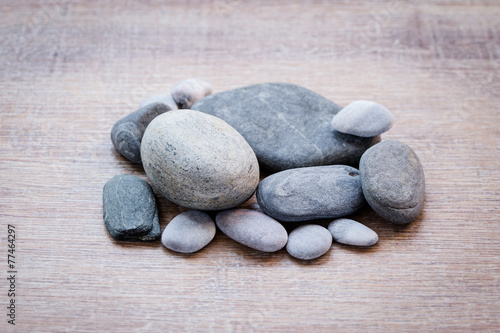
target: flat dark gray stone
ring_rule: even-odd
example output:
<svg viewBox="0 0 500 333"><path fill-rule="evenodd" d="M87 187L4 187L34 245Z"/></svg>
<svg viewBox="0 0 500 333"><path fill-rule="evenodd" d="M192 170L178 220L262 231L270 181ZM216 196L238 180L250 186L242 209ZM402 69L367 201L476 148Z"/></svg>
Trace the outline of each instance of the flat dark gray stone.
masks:
<svg viewBox="0 0 500 333"><path fill-rule="evenodd" d="M288 253L295 258L303 260L310 260L315 259L325 254L331 248L332 242L332 235L327 229L319 225L309 224L300 226L295 229L289 234L289 238L286 247Z"/></svg>
<svg viewBox="0 0 500 333"><path fill-rule="evenodd" d="M242 134L254 150L261 165L269 170L276 171L302 167L336 164L356 165L364 151L375 143L380 141L380 137L364 138L338 132L334 130L331 124L332 117L341 110L340 106L312 91L294 84L280 83L265 83L239 88L210 95L197 101L191 108L216 116L224 120Z"/></svg>
<svg viewBox="0 0 500 333"><path fill-rule="evenodd" d="M265 252L274 252L283 248L287 244L288 235L285 228L278 222L272 218L260 212L246 209L233 209L220 212L216 217L216 222L221 231L229 237L238 242L251 248Z"/></svg>
<svg viewBox="0 0 500 333"><path fill-rule="evenodd" d="M149 123L157 116L171 110L171 107L163 103L155 102L145 106L117 121L114 125L111 131L111 140L116 150L123 156L134 163L141 164L141 159L140 150L142 138Z"/></svg>
<svg viewBox="0 0 500 333"><path fill-rule="evenodd" d="M279 172L269 176L260 182L256 194L259 205L263 212L281 221L287 222L304 221L316 219L342 217L353 213L360 209L365 203L361 186L359 171L353 167L342 165L333 165L331 166L323 166L291 169Z"/></svg>
<svg viewBox="0 0 500 333"><path fill-rule="evenodd" d="M425 184L423 168L415 152L405 144L394 140L386 140L374 146L365 152L360 161L360 170L363 193L368 203L378 215L391 222L398 224L406 224L411 222L419 216L423 208Z"/></svg>
<svg viewBox="0 0 500 333"><path fill-rule="evenodd" d="M130 175L117 175L108 181L105 185L103 191L103 216L106 228L110 234L114 239L127 241L154 240L159 238L161 233L156 202L152 188L148 183L137 177Z"/></svg>

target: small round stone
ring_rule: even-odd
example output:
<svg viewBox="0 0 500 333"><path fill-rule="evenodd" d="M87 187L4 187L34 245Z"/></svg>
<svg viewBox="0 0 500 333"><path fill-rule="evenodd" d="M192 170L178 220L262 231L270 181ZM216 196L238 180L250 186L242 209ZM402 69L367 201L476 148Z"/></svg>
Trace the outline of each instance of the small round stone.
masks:
<svg viewBox="0 0 500 333"><path fill-rule="evenodd" d="M259 166L255 154L244 138L233 128L221 119L195 110L173 110L158 117L151 122L146 131L142 140L141 153L144 169L154 188L169 200L181 206L193 209L204 210L219 210L233 208L247 200L252 196L259 182Z"/></svg>
<svg viewBox="0 0 500 333"><path fill-rule="evenodd" d="M212 89L211 85L207 82L200 79L193 78L191 79L187 79L179 82L173 87L171 91L171 95L175 102L176 102L180 109L188 109L198 100L212 93Z"/></svg>
<svg viewBox="0 0 500 333"><path fill-rule="evenodd" d="M165 247L171 250L182 253L193 253L200 250L210 243L214 237L216 232L216 228L215 224L210 216L203 212L195 210L189 210L178 215L173 219L172 219L164 230L162 236L162 242Z"/></svg>
<svg viewBox="0 0 500 333"><path fill-rule="evenodd" d="M389 130L393 124L393 117L390 111L380 104L368 101L355 101L345 107L332 118L332 125L334 129L342 133L354 135L360 137L373 137L381 134Z"/></svg>
<svg viewBox="0 0 500 333"><path fill-rule="evenodd" d="M286 248L289 254L297 259L306 260L310 260L315 259L323 255L331 248L332 242L332 235L327 229L319 225L308 224L300 226L293 230L289 235L288 241Z"/></svg>
<svg viewBox="0 0 500 333"><path fill-rule="evenodd" d="M329 224L328 229L332 235L334 241L344 244L348 245L361 246L371 246L377 243L378 239L378 236L373 230L358 222L350 219L338 219L333 221Z"/></svg>
<svg viewBox="0 0 500 333"><path fill-rule="evenodd" d="M288 236L284 227L278 222L272 218L260 212L246 209L233 209L218 213L216 217L216 222L221 231L229 237L238 242L251 248L265 252L274 252L283 248L287 242Z"/></svg>
<svg viewBox="0 0 500 333"><path fill-rule="evenodd" d="M140 104L139 108L141 108L153 103L159 102L160 103L166 104L171 110L175 110L179 108L178 107L176 103L170 95L155 95L145 100Z"/></svg>

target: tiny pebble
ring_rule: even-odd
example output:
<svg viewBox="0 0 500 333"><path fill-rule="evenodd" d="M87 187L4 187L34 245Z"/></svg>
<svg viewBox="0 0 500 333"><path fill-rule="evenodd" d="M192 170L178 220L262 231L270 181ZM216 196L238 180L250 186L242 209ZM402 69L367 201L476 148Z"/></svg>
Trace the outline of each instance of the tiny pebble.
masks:
<svg viewBox="0 0 500 333"><path fill-rule="evenodd" d="M332 242L332 235L327 229L319 225L308 224L297 227L289 235L288 241L286 248L289 254L297 259L306 260L310 260L315 259L323 255L331 248Z"/></svg>
<svg viewBox="0 0 500 333"><path fill-rule="evenodd" d="M155 95L145 100L140 104L139 108L141 108L150 104L157 102L165 104L170 107L171 111L172 110L178 109L178 106L170 95Z"/></svg>
<svg viewBox="0 0 500 333"><path fill-rule="evenodd" d="M177 104L180 109L188 109L198 100L212 93L212 89L211 85L207 82L200 79L193 78L191 79L187 79L179 82L173 87L171 91L171 95L174 100Z"/></svg>
<svg viewBox="0 0 500 333"><path fill-rule="evenodd" d="M378 236L373 230L358 222L350 219L342 219L338 219L333 221L329 224L328 229L332 235L334 241L344 244L348 245L361 246L371 246L378 242Z"/></svg>

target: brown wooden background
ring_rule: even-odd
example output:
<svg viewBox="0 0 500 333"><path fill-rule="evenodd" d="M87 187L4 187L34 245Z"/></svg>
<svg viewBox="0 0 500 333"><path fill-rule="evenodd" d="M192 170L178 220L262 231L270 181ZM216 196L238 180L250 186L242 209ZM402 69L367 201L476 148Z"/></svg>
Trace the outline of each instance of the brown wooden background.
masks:
<svg viewBox="0 0 500 333"><path fill-rule="evenodd" d="M16 328L20 332L260 331L454 331L500 331L500 62L500 4L497 0L383 1L200 1L108 1L0 1L0 222L0 305L1 331L13 331L7 323L7 224L16 225L17 313ZM107 233L102 220L102 186L115 174L128 173L146 179L141 167L132 165L114 151L108 134L115 121L134 110L143 99L169 90L177 81L195 76L209 81L217 91L263 82L290 82L303 85L342 105L358 99L370 99L386 106L395 114L395 126L382 137L401 140L411 146L421 158L426 174L426 203L421 217L406 228L391 226L368 209L354 216L379 233L379 244L367 250L334 244L331 251L320 259L309 263L292 259L285 250L268 255L242 247L218 232L213 243L195 255L179 255L165 249L159 241L151 244L116 243ZM183 209L159 198L162 228Z"/></svg>

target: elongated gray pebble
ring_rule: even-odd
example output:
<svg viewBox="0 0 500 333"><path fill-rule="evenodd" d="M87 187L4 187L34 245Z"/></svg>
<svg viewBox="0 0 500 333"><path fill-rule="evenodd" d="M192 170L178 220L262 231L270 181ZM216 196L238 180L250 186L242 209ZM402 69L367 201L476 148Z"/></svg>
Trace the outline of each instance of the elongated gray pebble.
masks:
<svg viewBox="0 0 500 333"><path fill-rule="evenodd" d="M309 224L300 226L293 230L289 235L288 242L286 246L288 253L295 258L303 260L310 260L315 259L323 255L331 248L332 242L332 235L327 229L319 225Z"/></svg>
<svg viewBox="0 0 500 333"><path fill-rule="evenodd" d="M334 241L344 244L348 245L361 246L371 246L378 242L378 236L373 230L358 222L350 219L342 219L337 219L333 221L329 224L328 229L332 235Z"/></svg>
<svg viewBox="0 0 500 333"><path fill-rule="evenodd" d="M281 221L289 222L310 220L324 218L334 218L349 215L360 209L365 203L361 187L359 171L353 167L341 165L333 165L331 166L324 166L290 169L273 174L262 180L257 189L257 198L259 205L263 212Z"/></svg>
<svg viewBox="0 0 500 333"><path fill-rule="evenodd" d="M254 249L265 252L274 252L283 248L287 242L288 236L284 227L278 222L272 218L260 212L246 209L233 209L218 213L216 217L216 223L223 233L234 240L242 244Z"/></svg>
<svg viewBox="0 0 500 333"><path fill-rule="evenodd" d="M203 212L195 210L189 210L178 215L173 219L172 219L164 230L162 236L162 242L165 247L171 250L182 253L192 253L200 250L210 243L214 237L216 232L216 228L215 224L210 216Z"/></svg>
<svg viewBox="0 0 500 333"><path fill-rule="evenodd" d="M332 118L332 125L334 129L340 132L361 137L371 137L382 134L390 129L393 124L393 117L390 111L380 104L368 101L355 101L345 107Z"/></svg>
<svg viewBox="0 0 500 333"><path fill-rule="evenodd" d="M106 227L111 236L117 240L133 241L158 239L161 234L155 197L153 191L148 183L137 177L130 175L118 175L107 181L103 189L103 218Z"/></svg>
<svg viewBox="0 0 500 333"><path fill-rule="evenodd" d="M236 130L219 118L194 110L174 110L157 117L152 121L145 132L142 142L141 153L144 169L154 188L169 200L181 206L193 209L206 210L217 210L233 208L247 200L252 196L259 182L259 166L255 155L252 149L245 140Z"/></svg>
<svg viewBox="0 0 500 333"><path fill-rule="evenodd" d="M179 109L176 103L170 95L155 95L145 100L140 104L139 108L141 108L153 103L157 102L165 104L170 107L171 110Z"/></svg>
<svg viewBox="0 0 500 333"><path fill-rule="evenodd" d="M141 164L141 157L140 150L142 138L144 134L145 129L154 118L161 114L171 110L169 106L163 103L154 102L145 106L117 121L114 125L111 131L111 140L116 150L123 156L129 160L136 163Z"/></svg>
<svg viewBox="0 0 500 333"><path fill-rule="evenodd" d="M386 140L368 149L361 158L360 165L361 182L364 195L368 203L379 216L393 223L400 224L406 224L411 222L419 216L423 208L424 201L425 181L423 168L415 152L405 144L395 140Z"/></svg>
<svg viewBox="0 0 500 333"><path fill-rule="evenodd" d="M177 104L180 109L188 109L198 100L212 93L212 89L211 85L207 82L200 79L193 78L191 79L187 79L179 82L173 87L171 91L171 95L174 100Z"/></svg>

